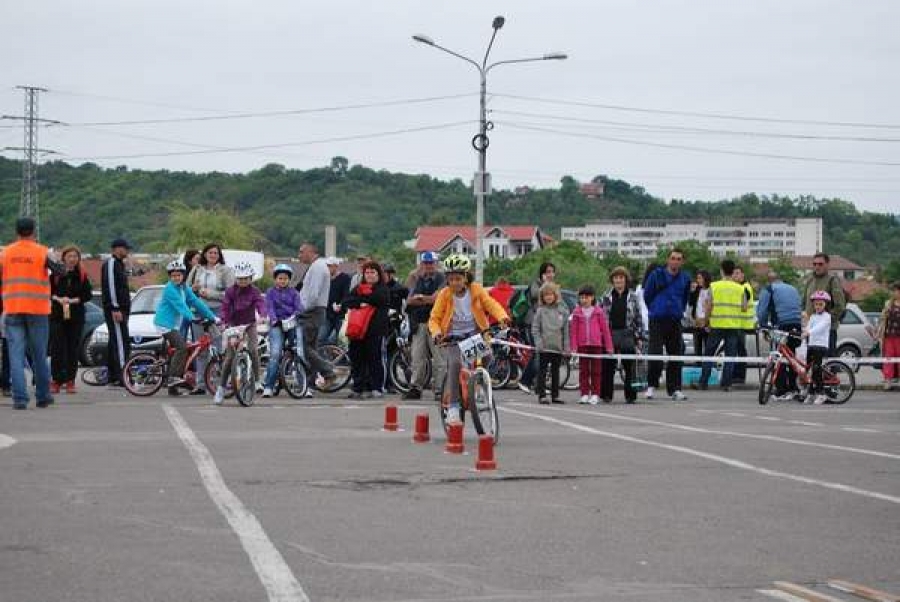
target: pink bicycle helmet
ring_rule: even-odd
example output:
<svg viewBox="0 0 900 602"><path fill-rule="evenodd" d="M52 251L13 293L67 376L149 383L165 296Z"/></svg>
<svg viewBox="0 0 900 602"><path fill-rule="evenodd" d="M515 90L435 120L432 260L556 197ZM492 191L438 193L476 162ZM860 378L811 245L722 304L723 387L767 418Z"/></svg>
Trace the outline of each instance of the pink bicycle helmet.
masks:
<svg viewBox="0 0 900 602"><path fill-rule="evenodd" d="M831 298L830 294L826 291L822 290L817 290L810 295L810 300L813 301L822 300L820 301L830 302Z"/></svg>

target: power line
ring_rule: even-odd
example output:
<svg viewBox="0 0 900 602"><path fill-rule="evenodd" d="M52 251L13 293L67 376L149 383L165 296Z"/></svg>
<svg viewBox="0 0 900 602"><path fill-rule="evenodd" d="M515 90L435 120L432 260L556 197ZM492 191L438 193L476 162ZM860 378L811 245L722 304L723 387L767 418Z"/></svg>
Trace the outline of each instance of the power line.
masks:
<svg viewBox="0 0 900 602"><path fill-rule="evenodd" d="M695 127L613 121L581 118L539 113L512 111L502 109L496 110L491 111L496 113L538 118L576 123L621 126L612 128L626 131L661 132L667 132L693 134L711 134L783 139L840 141L861 142L882 142L893 143L900 142L900 138L879 138L856 136L817 135L810 134L774 133L753 131L727 130Z"/></svg>
<svg viewBox="0 0 900 602"><path fill-rule="evenodd" d="M290 110L258 112L230 113L219 115L173 118L133 120L98 122L79 122L61 124L72 127L91 126L91 127L131 125L142 125L229 120L279 116L286 116L344 111L395 106L419 104L470 97L475 93L460 94L386 101Z"/></svg>
<svg viewBox="0 0 900 602"><path fill-rule="evenodd" d="M96 160L140 158L195 155L240 152L247 152L266 149L283 148L377 138L457 127L461 125L470 125L475 122L470 120L462 121L370 133L311 140L298 142L270 144L238 147L221 147L190 151L173 151L154 153L77 157L70 157L71 160Z"/></svg>
<svg viewBox="0 0 900 602"><path fill-rule="evenodd" d="M855 160L856 159L836 159L752 152L710 148L685 145L650 142L590 134L579 132L573 132L510 122L498 122L515 129L541 132L573 137L600 140L642 146L718 154L810 162L822 163L885 166L896 167L900 166L900 162Z"/></svg>
<svg viewBox="0 0 900 602"><path fill-rule="evenodd" d="M568 106L574 106L631 112L697 117L715 119L791 124L884 129L900 129L900 124L880 124L872 123L792 119L776 118L705 112L670 110L586 102L574 101L500 93L496 93L492 95L502 98Z"/></svg>

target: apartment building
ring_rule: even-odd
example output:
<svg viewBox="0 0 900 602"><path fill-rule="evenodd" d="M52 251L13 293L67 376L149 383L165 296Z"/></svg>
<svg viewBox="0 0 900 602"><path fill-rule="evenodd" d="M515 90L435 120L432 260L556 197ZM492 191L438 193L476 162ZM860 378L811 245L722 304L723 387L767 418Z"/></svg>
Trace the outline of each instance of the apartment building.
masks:
<svg viewBox="0 0 900 602"><path fill-rule="evenodd" d="M822 250L822 218L722 218L709 220L693 219L622 219L593 221L582 227L565 227L561 229L561 239L581 242L589 250L599 255L616 252L637 259L646 260L655 257L660 247L666 247L683 240L695 240L709 245L713 252L723 256L730 251L738 256L760 261L783 256L812 255Z"/></svg>

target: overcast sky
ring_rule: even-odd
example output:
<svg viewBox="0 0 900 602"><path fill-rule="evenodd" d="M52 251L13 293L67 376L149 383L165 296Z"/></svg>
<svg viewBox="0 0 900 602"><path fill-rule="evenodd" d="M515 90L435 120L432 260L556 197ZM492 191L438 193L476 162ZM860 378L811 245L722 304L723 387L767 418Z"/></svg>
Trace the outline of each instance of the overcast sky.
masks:
<svg viewBox="0 0 900 602"><path fill-rule="evenodd" d="M41 116L70 124L41 130L40 146L58 151L64 160L151 169L246 172L273 161L299 169L325 165L337 154L369 167L469 180L477 162L468 141L478 128L478 76L473 66L410 38L423 32L445 47L481 59L496 15L507 17L490 57L497 61L564 51L569 60L499 66L488 78L490 117L495 123L487 161L496 186L556 186L565 173L584 181L600 174L625 179L660 197L715 200L748 192L840 196L866 209L900 212L900 38L898 1L756 0L750 3L715 0L605 1L433 1L164 0L31 0L0 5L0 114L22 115L21 84L50 88L41 98ZM440 97L444 100L296 115L108 126L77 124L311 109ZM0 121L0 148L23 144L19 122ZM744 119L613 109L609 107L737 116ZM211 149L277 146L253 151L215 152ZM394 134L333 142L324 140L390 132ZM877 125L881 127L840 127L835 122Z"/></svg>

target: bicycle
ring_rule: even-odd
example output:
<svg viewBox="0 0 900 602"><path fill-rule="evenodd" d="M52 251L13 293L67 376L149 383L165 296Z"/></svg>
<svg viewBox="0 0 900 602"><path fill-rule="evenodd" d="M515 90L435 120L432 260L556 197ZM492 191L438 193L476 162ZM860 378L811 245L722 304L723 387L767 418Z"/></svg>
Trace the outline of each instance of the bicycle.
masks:
<svg viewBox="0 0 900 602"><path fill-rule="evenodd" d="M808 395L808 386L811 381L811 366L797 358L794 352L786 343L789 338L800 339L799 335L774 329L763 329L771 338L772 347L760 382L758 398L759 404L765 405L773 398L780 371L788 367L796 372L798 385L804 387L795 393L795 400L804 401ZM823 393L826 397L826 403L835 404L845 404L854 394L856 386L854 372L848 364L838 359L826 359L823 363Z"/></svg>
<svg viewBox="0 0 900 602"><path fill-rule="evenodd" d="M109 384L109 376L108 365L103 365L93 366L85 368L82 372L80 378L85 385L94 386L105 386ZM131 348L131 357L141 352L154 353L158 353L160 344L157 340L139 344L133 344Z"/></svg>
<svg viewBox="0 0 900 602"><path fill-rule="evenodd" d="M474 428L479 435L492 435L495 445L499 442L500 425L498 412L493 394L492 379L482 360L491 354L490 344L485 340L484 334L496 334L503 330L499 327L493 326L481 332L467 337L449 335L440 340L440 345L446 348L455 344L461 356L462 364L459 375L460 393L460 419L464 422L465 413L469 411ZM450 397L450 388L445 384L440 401L439 412L444 432L448 432L447 413L452 401ZM451 378L448 372L445 378Z"/></svg>
<svg viewBox="0 0 900 602"><path fill-rule="evenodd" d="M243 406L247 407L252 406L255 402L257 375L254 371L246 333L249 325L229 327L223 333L223 348L232 350L234 354L231 372L231 387L238 402Z"/></svg>
<svg viewBox="0 0 900 602"><path fill-rule="evenodd" d="M128 392L133 395L143 397L154 395L168 380L171 361L177 349L166 345L162 355L144 352L133 354L125 364L122 373L122 382ZM213 339L210 333L213 323L204 321L204 332L198 341L186 344L188 355L184 366L190 366L202 353L209 351L211 356L204 373L203 378L208 389L213 391L217 382L219 358L212 343ZM186 369L183 377L184 381L183 385L194 389L197 385L197 376L193 371ZM97 367L90 372L95 375L102 375L105 367Z"/></svg>

